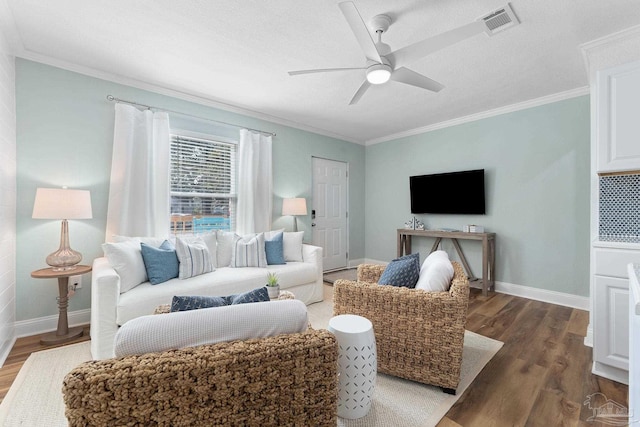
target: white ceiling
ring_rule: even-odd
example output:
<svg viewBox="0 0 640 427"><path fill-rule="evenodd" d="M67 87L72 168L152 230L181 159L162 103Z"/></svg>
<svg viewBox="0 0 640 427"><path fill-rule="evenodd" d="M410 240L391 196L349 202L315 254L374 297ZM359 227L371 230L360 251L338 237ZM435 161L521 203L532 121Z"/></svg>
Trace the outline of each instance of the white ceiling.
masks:
<svg viewBox="0 0 640 427"><path fill-rule="evenodd" d="M364 66L364 55L338 7L338 0L217 0L213 1L131 0L90 1L84 0L6 0L13 18L15 55L133 81L139 81L228 105L245 112L359 143L376 142L408 131L542 97L587 87L587 71L579 48L580 44L640 24L640 3L636 0L515 0L510 3L521 24L494 36L479 34L412 64L408 67L446 85L438 94L394 82L372 87L355 106L347 104L364 79L364 71L289 76L286 71L302 69ZM384 13L392 17L392 25L382 38L394 50L467 23L506 4L505 0L354 0L365 22L375 15Z"/></svg>

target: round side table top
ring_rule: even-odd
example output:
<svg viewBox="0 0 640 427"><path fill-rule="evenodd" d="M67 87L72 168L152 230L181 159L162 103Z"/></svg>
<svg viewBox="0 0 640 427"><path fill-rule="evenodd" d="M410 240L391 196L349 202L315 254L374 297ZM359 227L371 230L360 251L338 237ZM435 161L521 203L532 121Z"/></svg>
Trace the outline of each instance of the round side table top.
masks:
<svg viewBox="0 0 640 427"><path fill-rule="evenodd" d="M329 322L329 328L344 333L358 334L366 332L372 329L372 325L371 321L362 316L346 314L347 315L339 315L331 318Z"/></svg>
<svg viewBox="0 0 640 427"><path fill-rule="evenodd" d="M33 271L31 274L31 277L36 278L56 278L67 277L84 274L90 272L92 269L92 267L87 265L76 265L74 269L61 271L54 271L52 267L45 268Z"/></svg>

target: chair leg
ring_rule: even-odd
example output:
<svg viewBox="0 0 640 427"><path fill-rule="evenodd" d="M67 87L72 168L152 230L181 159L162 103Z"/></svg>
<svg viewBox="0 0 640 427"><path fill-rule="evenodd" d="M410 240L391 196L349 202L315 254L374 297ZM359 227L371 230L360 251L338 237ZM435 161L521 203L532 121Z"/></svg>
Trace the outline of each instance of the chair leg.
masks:
<svg viewBox="0 0 640 427"><path fill-rule="evenodd" d="M447 394L454 395L456 395L456 389L441 387L442 391Z"/></svg>

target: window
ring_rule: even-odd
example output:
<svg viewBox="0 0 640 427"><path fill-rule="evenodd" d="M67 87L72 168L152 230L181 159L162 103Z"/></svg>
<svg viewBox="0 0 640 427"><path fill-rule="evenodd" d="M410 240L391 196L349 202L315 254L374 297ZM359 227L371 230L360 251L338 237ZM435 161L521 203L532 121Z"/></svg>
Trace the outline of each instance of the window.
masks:
<svg viewBox="0 0 640 427"><path fill-rule="evenodd" d="M234 230L236 203L236 150L237 146L235 142L209 135L200 135L176 130L171 136L171 234L198 233L216 229L223 230Z"/></svg>

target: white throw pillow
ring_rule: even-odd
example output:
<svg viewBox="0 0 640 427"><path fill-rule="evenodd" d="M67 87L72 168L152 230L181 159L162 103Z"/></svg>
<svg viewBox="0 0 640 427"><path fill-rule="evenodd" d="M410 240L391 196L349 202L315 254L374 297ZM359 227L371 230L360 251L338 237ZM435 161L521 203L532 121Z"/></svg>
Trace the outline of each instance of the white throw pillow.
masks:
<svg viewBox="0 0 640 427"><path fill-rule="evenodd" d="M424 290L437 292L448 291L454 274L454 270L453 266L448 258L441 257L437 257L429 263L426 269L422 270L415 288Z"/></svg>
<svg viewBox="0 0 640 427"><path fill-rule="evenodd" d="M218 230L217 233L217 267L227 267L231 264L233 249L233 244L235 240L236 234L233 232L222 231Z"/></svg>
<svg viewBox="0 0 640 427"><path fill-rule="evenodd" d="M123 293L128 291L148 280L144 263L141 252L140 242L137 238L115 243L106 243L102 244L103 251L111 266L116 271L120 278L120 292Z"/></svg>
<svg viewBox="0 0 640 427"><path fill-rule="evenodd" d="M178 236L176 239L176 251L179 262L179 278L184 279L196 276L213 271L213 267L211 262L211 258L207 246L203 240L199 238L193 238L188 242Z"/></svg>
<svg viewBox="0 0 640 427"><path fill-rule="evenodd" d="M139 242L144 243L149 246L158 247L166 240L173 240L171 239L162 237L131 237L127 236L113 235L113 241L117 243L122 242L131 241L135 241Z"/></svg>
<svg viewBox="0 0 640 427"><path fill-rule="evenodd" d="M421 272L425 270L435 261L439 259L444 259L449 260L449 257L447 252L442 250L438 250L429 254L425 260L424 260L422 265L420 271Z"/></svg>
<svg viewBox="0 0 640 427"><path fill-rule="evenodd" d="M302 262L303 260L302 247L303 243L304 231L298 232L283 232L283 247L284 257L286 262Z"/></svg>
<svg viewBox="0 0 640 427"><path fill-rule="evenodd" d="M252 303L144 316L130 320L120 327L116 335L114 344L116 357L137 354L142 354L223 342L261 338L284 334L302 332L308 329L307 308L303 302L293 299L279 301Z"/></svg>
<svg viewBox="0 0 640 427"><path fill-rule="evenodd" d="M209 252L212 266L214 269L218 266L217 259L217 234L215 230L195 235L190 235L180 236L183 240L187 242L191 242L197 239L201 239L206 245Z"/></svg>
<svg viewBox="0 0 640 427"><path fill-rule="evenodd" d="M236 235L233 245L232 258L230 265L230 267L236 268L247 267L257 267L266 268L267 264L265 246L265 242L264 233L259 233L255 235L247 235L243 237Z"/></svg>

